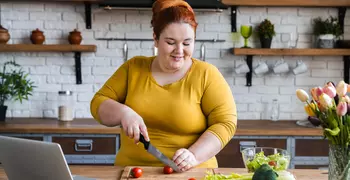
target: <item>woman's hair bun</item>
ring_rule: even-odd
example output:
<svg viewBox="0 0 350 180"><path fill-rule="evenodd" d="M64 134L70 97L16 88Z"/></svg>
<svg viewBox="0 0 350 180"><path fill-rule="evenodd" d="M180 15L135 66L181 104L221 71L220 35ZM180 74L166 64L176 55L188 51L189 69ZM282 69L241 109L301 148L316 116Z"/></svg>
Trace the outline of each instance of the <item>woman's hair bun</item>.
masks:
<svg viewBox="0 0 350 180"><path fill-rule="evenodd" d="M153 3L152 12L153 10L153 14L157 14L161 11L167 8L172 7L182 7L186 8L193 13L193 9L192 8L186 1L182 0L157 0Z"/></svg>

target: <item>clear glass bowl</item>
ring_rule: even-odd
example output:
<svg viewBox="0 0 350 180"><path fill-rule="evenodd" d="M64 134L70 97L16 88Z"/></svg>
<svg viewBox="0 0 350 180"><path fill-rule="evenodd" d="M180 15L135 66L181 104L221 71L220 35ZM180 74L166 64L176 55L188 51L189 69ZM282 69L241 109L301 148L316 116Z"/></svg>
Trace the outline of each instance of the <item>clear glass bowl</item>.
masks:
<svg viewBox="0 0 350 180"><path fill-rule="evenodd" d="M275 170L275 171L279 171L288 169L290 162L291 157L290 153L286 150L277 148L267 147L255 147L253 148L247 148L241 151L243 159L244 164L248 171L249 172L255 172L255 170L259 168L262 164L269 164L271 168Z"/></svg>

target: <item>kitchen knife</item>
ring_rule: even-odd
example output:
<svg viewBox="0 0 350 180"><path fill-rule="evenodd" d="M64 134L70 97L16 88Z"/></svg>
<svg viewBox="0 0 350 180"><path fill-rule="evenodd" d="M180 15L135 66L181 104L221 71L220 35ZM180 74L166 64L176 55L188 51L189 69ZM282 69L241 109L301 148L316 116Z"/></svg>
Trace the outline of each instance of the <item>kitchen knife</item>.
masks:
<svg viewBox="0 0 350 180"><path fill-rule="evenodd" d="M140 134L140 139L138 140L144 144L144 148L151 154L161 161L163 163L171 167L174 171L179 172L180 172L180 170L172 160L171 160L162 153L155 147L149 142L147 142L142 134Z"/></svg>

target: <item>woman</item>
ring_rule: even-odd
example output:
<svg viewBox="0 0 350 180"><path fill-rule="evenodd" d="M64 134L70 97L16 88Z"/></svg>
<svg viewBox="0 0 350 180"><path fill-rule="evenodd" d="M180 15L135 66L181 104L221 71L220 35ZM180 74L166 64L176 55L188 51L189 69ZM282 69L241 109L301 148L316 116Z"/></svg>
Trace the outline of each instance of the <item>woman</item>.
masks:
<svg viewBox="0 0 350 180"><path fill-rule="evenodd" d="M100 90L96 93L91 102L91 112L94 118L104 125L109 126L116 126L121 125L123 129L121 133L121 147L116 157L115 165L122 166L132 165L137 166L164 166L161 162L144 150L143 143L138 143L140 132L149 141L168 157L173 160L182 171L186 171L194 167L201 167L214 168L218 167L215 156L230 140L235 133L237 121L235 103L228 85L218 69L208 63L192 58L194 47L197 23L192 8L183 0L159 0L153 3L153 16L151 22L153 28L155 45L158 49L158 55L153 57L136 56L126 62L111 76Z"/></svg>

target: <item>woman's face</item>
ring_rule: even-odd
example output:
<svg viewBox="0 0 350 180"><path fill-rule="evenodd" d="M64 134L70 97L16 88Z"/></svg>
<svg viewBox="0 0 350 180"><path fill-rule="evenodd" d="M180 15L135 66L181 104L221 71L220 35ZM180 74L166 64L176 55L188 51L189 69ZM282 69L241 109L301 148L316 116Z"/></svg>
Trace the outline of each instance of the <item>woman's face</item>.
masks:
<svg viewBox="0 0 350 180"><path fill-rule="evenodd" d="M195 33L193 28L189 24L185 23L172 23L167 25L161 33L159 39L155 39L155 45L158 49L158 56L157 58L159 62L161 67L167 70L171 71L175 71L181 69L185 61L187 61L191 59L193 53Z"/></svg>

